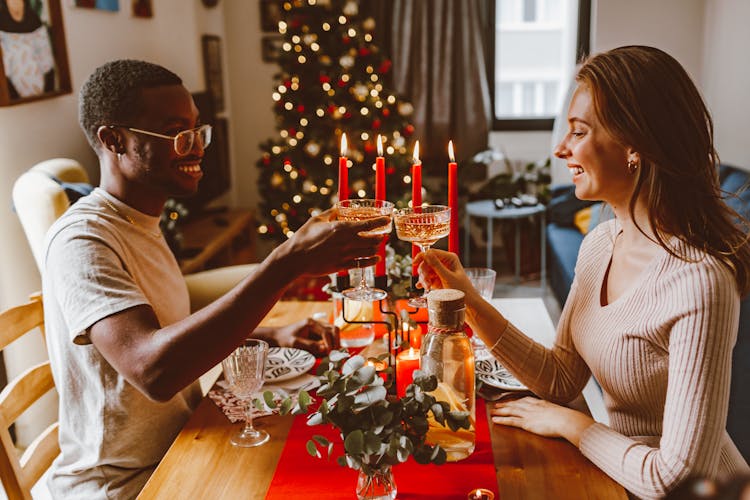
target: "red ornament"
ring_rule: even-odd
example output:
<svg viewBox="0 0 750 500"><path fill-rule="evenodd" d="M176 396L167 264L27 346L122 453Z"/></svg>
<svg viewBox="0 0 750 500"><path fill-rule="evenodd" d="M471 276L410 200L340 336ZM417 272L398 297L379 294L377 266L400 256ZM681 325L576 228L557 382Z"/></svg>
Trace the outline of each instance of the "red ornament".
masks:
<svg viewBox="0 0 750 500"><path fill-rule="evenodd" d="M359 55L362 56L366 56L370 54L370 50L366 47L361 47L359 50Z"/></svg>
<svg viewBox="0 0 750 500"><path fill-rule="evenodd" d="M262 159L263 166L264 165L270 165L271 162L270 157L271 156L265 155L264 155Z"/></svg>
<svg viewBox="0 0 750 500"><path fill-rule="evenodd" d="M381 64L379 68L378 69L378 73L382 74L387 73L390 69L392 65L392 63L389 59L385 59Z"/></svg>
<svg viewBox="0 0 750 500"><path fill-rule="evenodd" d="M415 130L414 126L410 124L409 124L405 126L403 131L404 135L409 136L413 134Z"/></svg>
<svg viewBox="0 0 750 500"><path fill-rule="evenodd" d="M304 113L305 109L304 105L301 104L296 107L298 113Z"/></svg>
<svg viewBox="0 0 750 500"><path fill-rule="evenodd" d="M307 177L307 173L305 169L301 168L298 171L300 177L305 178Z"/></svg>
<svg viewBox="0 0 750 500"><path fill-rule="evenodd" d="M348 119L352 117L352 113L347 111L344 115L343 115L345 119Z"/></svg>
<svg viewBox="0 0 750 500"><path fill-rule="evenodd" d="M381 123L380 119L377 119L377 118L373 120L372 124L372 128L373 130L377 130L380 128L381 124Z"/></svg>
<svg viewBox="0 0 750 500"><path fill-rule="evenodd" d="M342 79L339 79L337 83L338 86L342 88L346 86L346 82Z"/></svg>
<svg viewBox="0 0 750 500"><path fill-rule="evenodd" d="M372 142L368 141L364 144L364 149L366 153L370 154L375 152L376 148L374 144Z"/></svg>
<svg viewBox="0 0 750 500"><path fill-rule="evenodd" d="M384 117L388 117L390 114L390 110L387 108L386 108L382 110L382 114Z"/></svg>
<svg viewBox="0 0 750 500"><path fill-rule="evenodd" d="M334 114L334 113L336 110L337 109L335 105L332 104L328 106L327 111L330 114Z"/></svg>
<svg viewBox="0 0 750 500"><path fill-rule="evenodd" d="M319 77L319 81L321 84L330 82L330 77L326 75L320 75Z"/></svg>
<svg viewBox="0 0 750 500"><path fill-rule="evenodd" d="M349 37L345 35L345 36L342 37L342 42L345 44L349 44L351 40L350 39Z"/></svg>
<svg viewBox="0 0 750 500"><path fill-rule="evenodd" d="M291 80L287 80L283 82L284 86L288 88L291 87L291 82L292 84Z"/></svg>
<svg viewBox="0 0 750 500"><path fill-rule="evenodd" d="M296 135L296 129L294 127L290 127L287 131L288 131L289 135L293 136Z"/></svg>
<svg viewBox="0 0 750 500"><path fill-rule="evenodd" d="M396 171L395 167L390 167L390 166L386 168L386 175L393 175Z"/></svg>

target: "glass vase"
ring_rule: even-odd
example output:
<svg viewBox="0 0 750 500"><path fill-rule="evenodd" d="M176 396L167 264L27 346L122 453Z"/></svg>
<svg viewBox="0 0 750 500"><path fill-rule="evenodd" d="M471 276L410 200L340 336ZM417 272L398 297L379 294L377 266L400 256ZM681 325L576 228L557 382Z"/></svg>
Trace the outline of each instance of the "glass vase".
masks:
<svg viewBox="0 0 750 500"><path fill-rule="evenodd" d="M396 498L397 492L396 484L393 475L391 466L384 466L373 470L371 475L366 474L361 469L359 472L356 489L356 495L359 500L392 500Z"/></svg>

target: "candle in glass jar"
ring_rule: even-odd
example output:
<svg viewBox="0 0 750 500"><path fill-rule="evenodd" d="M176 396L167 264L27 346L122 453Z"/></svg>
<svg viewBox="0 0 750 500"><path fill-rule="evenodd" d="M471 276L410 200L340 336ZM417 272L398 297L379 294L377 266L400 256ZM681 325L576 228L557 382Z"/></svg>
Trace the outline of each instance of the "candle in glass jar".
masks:
<svg viewBox="0 0 750 500"><path fill-rule="evenodd" d="M376 158L376 163L375 182L376 180L375 197L376 200L385 200L386 194L385 171L385 162L383 154L383 147L381 134L377 136L377 145L378 155ZM386 275L386 257L385 252L386 238L379 245L377 254L380 258L375 267L375 276L380 277Z"/></svg>
<svg viewBox="0 0 750 500"><path fill-rule="evenodd" d="M412 206L415 210L422 205L422 166L419 157L419 141L416 141L413 152L413 163L411 172L412 182ZM415 259L420 250L418 246L412 243L412 258ZM413 264L412 273L413 276L418 276L418 266Z"/></svg>
<svg viewBox="0 0 750 500"><path fill-rule="evenodd" d="M453 144L451 139L448 149L450 161L448 165L448 205L451 209L450 218L450 229L448 245L448 250L458 256L459 250L459 237L458 214L459 210L458 203L457 167L455 159Z"/></svg>
<svg viewBox="0 0 750 500"><path fill-rule="evenodd" d="M467 500L494 500L495 496L491 490L483 488L477 488L470 491L467 496Z"/></svg>
<svg viewBox="0 0 750 500"><path fill-rule="evenodd" d="M414 371L420 368L420 356L418 351L411 347L410 347L408 351L401 351L396 357L396 372L397 394L398 397L404 397L406 393L406 389L413 381L413 375Z"/></svg>

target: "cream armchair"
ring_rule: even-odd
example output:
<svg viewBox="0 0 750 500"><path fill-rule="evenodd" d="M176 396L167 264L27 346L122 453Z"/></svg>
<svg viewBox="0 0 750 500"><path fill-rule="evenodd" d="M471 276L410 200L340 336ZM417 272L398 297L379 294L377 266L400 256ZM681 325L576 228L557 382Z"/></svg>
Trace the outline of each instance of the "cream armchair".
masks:
<svg viewBox="0 0 750 500"><path fill-rule="evenodd" d="M62 186L51 177L54 177L65 183L89 183L89 178L84 168L75 160L63 158L56 158L39 163L20 176L14 184L12 196L16 211L20 220L39 270L43 269L43 247L45 235L48 229L57 218L63 214L70 204L66 193ZM229 290L246 276L254 271L257 264L245 264L204 271L185 276L193 311L200 309Z"/></svg>

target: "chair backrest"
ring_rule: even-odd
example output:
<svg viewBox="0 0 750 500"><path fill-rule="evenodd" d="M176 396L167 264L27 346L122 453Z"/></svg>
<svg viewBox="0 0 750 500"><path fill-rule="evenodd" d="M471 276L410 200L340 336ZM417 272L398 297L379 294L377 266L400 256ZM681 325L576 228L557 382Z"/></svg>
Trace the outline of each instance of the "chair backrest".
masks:
<svg viewBox="0 0 750 500"><path fill-rule="evenodd" d="M16 181L13 188L13 202L39 270L43 268L42 256L45 234L54 221L62 215L69 206L69 200L64 188L56 179L65 183L89 183L88 176L84 168L75 160L63 158L58 158L40 162L19 177Z"/></svg>
<svg viewBox="0 0 750 500"><path fill-rule="evenodd" d="M45 361L28 369L9 382L0 394L0 478L9 499L31 499L31 488L51 465L54 459L60 452L58 441L58 423L54 422L36 437L20 457L8 429L30 406L55 387L49 361ZM44 333L44 318L41 294L34 294L28 303L8 309L0 313L0 350L20 337L38 328Z"/></svg>

